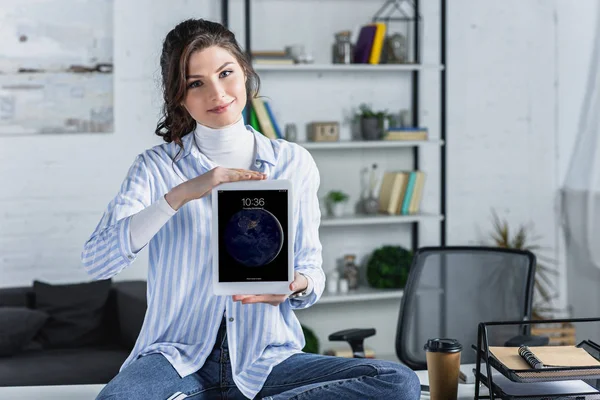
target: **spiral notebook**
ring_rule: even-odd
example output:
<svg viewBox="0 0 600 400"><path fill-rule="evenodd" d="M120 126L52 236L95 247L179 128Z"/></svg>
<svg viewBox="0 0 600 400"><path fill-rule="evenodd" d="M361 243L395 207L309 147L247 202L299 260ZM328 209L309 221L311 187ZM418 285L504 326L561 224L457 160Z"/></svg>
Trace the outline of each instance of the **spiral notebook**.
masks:
<svg viewBox="0 0 600 400"><path fill-rule="evenodd" d="M600 375L600 362L589 354L585 349L574 346L536 346L528 348L532 355L545 366L542 368L536 369L532 367L524 357L519 354L519 347L489 347L490 352L497 361L520 378L530 378L534 379L545 378L554 378L582 376L596 376ZM569 368L569 370L557 371L544 371L545 368Z"/></svg>

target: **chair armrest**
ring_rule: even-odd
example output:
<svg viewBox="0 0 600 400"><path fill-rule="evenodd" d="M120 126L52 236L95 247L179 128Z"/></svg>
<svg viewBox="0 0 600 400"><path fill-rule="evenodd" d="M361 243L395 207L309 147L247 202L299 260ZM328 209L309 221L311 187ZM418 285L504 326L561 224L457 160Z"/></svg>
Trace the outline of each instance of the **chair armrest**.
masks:
<svg viewBox="0 0 600 400"><path fill-rule="evenodd" d="M374 328L364 329L353 329L349 329L335 332L329 335L329 341L342 341L359 340L363 340L368 337L372 336L376 334L376 330Z"/></svg>
<svg viewBox="0 0 600 400"><path fill-rule="evenodd" d="M335 332L329 335L329 341L347 341L351 347L353 354L354 358L365 358L364 345L364 339L368 337L372 336L376 334L376 330L374 328L364 329L358 329L354 328Z"/></svg>
<svg viewBox="0 0 600 400"><path fill-rule="evenodd" d="M147 307L146 290L146 281L123 281L114 283L115 289L117 296L117 306L120 331L119 343L128 349L133 349L143 323L145 316Z"/></svg>

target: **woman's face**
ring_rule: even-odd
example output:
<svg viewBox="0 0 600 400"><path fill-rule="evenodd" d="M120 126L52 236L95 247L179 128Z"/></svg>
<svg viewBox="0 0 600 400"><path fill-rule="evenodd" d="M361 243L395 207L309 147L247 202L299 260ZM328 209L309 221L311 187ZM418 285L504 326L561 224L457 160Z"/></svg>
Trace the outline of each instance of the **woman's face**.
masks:
<svg viewBox="0 0 600 400"><path fill-rule="evenodd" d="M188 65L186 85L187 89L183 104L191 116L200 124L213 128L221 128L233 124L239 120L246 103L246 78L242 68L232 54L227 50L218 46L212 46L200 51L194 52L190 57Z"/></svg>

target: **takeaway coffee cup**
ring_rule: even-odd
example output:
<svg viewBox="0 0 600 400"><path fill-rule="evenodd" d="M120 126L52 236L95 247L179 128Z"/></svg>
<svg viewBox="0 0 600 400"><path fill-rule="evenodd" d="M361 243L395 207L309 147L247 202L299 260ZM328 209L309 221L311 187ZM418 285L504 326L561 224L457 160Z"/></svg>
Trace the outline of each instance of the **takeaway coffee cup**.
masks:
<svg viewBox="0 0 600 400"><path fill-rule="evenodd" d="M430 396L431 400L457 400L458 385L460 368L460 357L462 349L462 345L457 340L437 338L428 340L424 347L426 354L427 367L429 380Z"/></svg>

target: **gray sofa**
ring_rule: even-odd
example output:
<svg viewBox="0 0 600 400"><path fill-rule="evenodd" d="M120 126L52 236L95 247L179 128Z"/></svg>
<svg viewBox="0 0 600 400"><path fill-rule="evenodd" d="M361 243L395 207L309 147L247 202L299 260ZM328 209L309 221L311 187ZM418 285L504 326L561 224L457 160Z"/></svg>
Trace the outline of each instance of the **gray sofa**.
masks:
<svg viewBox="0 0 600 400"><path fill-rule="evenodd" d="M106 332L102 341L96 344L92 343L81 347L47 348L32 343L21 351L13 355L0 357L0 386L70 385L75 384L106 384L118 373L120 367L131 351L141 328L147 307L145 281L122 281L111 283L107 299L102 311L102 325ZM20 307L35 308L36 301L33 287L0 288L0 307Z"/></svg>

